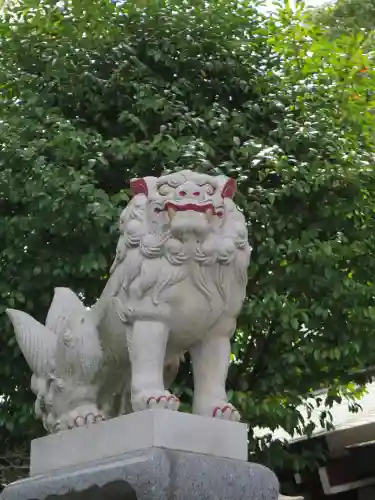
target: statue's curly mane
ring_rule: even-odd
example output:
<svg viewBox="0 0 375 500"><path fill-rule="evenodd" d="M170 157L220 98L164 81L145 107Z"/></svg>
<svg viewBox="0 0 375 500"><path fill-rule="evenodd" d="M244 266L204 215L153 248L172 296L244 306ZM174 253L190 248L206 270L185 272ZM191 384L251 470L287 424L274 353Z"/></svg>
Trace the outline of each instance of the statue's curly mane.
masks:
<svg viewBox="0 0 375 500"><path fill-rule="evenodd" d="M225 199L226 217L221 227L217 229L202 243L196 242L187 245L172 236L169 231L152 228L147 218L148 198L144 195L137 195L129 203L120 216L120 229L121 233L116 250L116 257L111 269L112 277L110 286L112 293L121 286L130 298L140 299L144 296L150 295L154 303L158 302L161 292L168 287L181 282L189 276L197 288L210 300L213 289L218 290L224 301L229 293L229 284L236 284L243 289L246 285L248 261L250 250L247 238L247 228L244 216L237 208L231 199ZM159 265L154 265L156 259Z"/></svg>

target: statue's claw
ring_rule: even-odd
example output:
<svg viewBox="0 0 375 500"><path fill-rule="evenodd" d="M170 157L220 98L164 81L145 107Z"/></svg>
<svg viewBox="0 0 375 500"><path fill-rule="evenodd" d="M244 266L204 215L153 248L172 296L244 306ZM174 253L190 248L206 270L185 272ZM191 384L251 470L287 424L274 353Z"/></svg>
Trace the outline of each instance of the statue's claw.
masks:
<svg viewBox="0 0 375 500"><path fill-rule="evenodd" d="M104 416L100 414L95 415L94 413L89 413L84 416L77 416L74 420L74 426L76 427L80 427L85 426L105 420Z"/></svg>
<svg viewBox="0 0 375 500"><path fill-rule="evenodd" d="M83 405L67 413L60 421L60 429L58 430L70 429L87 426L98 423L102 421L106 420L104 414L96 407L92 405Z"/></svg>
<svg viewBox="0 0 375 500"><path fill-rule="evenodd" d="M176 411L178 410L180 403L179 399L175 396L169 393L169 391L143 391L137 395L133 395L132 402L133 407L134 411L139 411L147 409L166 409Z"/></svg>
<svg viewBox="0 0 375 500"><path fill-rule="evenodd" d="M226 420L235 421L239 422L241 418L239 413L233 405L229 404L223 404L225 405L216 406L213 410L212 415L214 418L218 418Z"/></svg>

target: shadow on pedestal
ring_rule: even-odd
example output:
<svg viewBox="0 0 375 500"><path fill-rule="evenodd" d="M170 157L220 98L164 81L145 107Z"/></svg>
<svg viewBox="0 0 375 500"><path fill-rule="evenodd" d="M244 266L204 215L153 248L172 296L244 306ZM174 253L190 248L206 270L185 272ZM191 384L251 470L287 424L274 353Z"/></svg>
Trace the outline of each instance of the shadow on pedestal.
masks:
<svg viewBox="0 0 375 500"><path fill-rule="evenodd" d="M135 491L127 481L116 481L101 487L97 486L93 486L82 491L71 492L61 495L49 495L46 500L116 500L120 499L123 500L138 500Z"/></svg>

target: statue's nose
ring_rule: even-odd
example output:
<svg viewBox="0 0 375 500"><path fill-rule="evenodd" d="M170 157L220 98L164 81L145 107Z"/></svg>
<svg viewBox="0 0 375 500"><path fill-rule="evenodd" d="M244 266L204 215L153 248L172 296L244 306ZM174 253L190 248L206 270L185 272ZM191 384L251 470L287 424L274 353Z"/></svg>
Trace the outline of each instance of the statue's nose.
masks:
<svg viewBox="0 0 375 500"><path fill-rule="evenodd" d="M198 201L203 201L204 197L204 193L203 189L199 186L192 182L185 182L184 184L180 185L178 189L177 190L177 195L179 199L187 198L190 199Z"/></svg>

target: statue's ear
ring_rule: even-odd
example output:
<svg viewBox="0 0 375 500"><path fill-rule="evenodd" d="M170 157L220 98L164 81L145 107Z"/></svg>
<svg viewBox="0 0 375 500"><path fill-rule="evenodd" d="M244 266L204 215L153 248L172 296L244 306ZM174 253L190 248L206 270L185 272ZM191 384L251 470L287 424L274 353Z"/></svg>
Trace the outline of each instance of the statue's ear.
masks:
<svg viewBox="0 0 375 500"><path fill-rule="evenodd" d="M236 192L237 188L236 181L232 178L228 178L221 191L221 194L223 198L233 198Z"/></svg>
<svg viewBox="0 0 375 500"><path fill-rule="evenodd" d="M148 195L148 188L146 180L143 178L135 178L130 180L130 187L132 192L134 196L140 194Z"/></svg>

